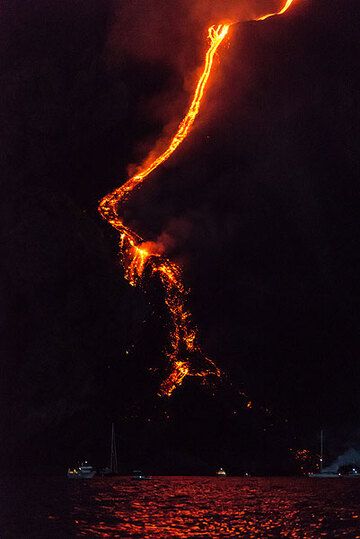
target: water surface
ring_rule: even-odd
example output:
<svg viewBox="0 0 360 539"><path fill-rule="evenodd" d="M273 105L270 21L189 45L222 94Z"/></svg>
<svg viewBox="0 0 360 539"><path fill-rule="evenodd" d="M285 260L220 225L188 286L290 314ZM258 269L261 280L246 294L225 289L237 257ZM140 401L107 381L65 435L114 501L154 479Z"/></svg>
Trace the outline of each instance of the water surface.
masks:
<svg viewBox="0 0 360 539"><path fill-rule="evenodd" d="M126 477L86 480L68 480L61 478L35 478L1 480L0 538L63 538L70 537L147 539L220 538L297 538L301 539L332 538L360 538L360 479L256 478L157 477L149 481L135 481Z"/></svg>

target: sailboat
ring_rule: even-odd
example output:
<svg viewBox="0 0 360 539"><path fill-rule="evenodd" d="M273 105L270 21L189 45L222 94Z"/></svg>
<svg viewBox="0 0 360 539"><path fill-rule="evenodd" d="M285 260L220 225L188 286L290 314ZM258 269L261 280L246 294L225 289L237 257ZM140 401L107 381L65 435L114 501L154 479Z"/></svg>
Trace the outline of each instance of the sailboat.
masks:
<svg viewBox="0 0 360 539"><path fill-rule="evenodd" d="M327 469L323 470L323 453L324 441L323 430L321 430L320 433L320 446L319 467L319 472L311 473L309 473L309 477L314 478L339 478L340 474L334 471L327 470Z"/></svg>
<svg viewBox="0 0 360 539"><path fill-rule="evenodd" d="M320 442L320 455L319 472L315 473L310 473L308 477L319 478L353 478L360 479L360 469L358 456L358 452L352 449L350 449L343 455L339 457L330 465L323 469L323 431L321 431ZM347 460L345 463L344 457L347 456Z"/></svg>
<svg viewBox="0 0 360 539"><path fill-rule="evenodd" d="M117 448L115 430L115 426L112 422L111 436L110 459L110 466L102 469L100 473L104 476L113 476L118 475L118 469Z"/></svg>
<svg viewBox="0 0 360 539"><path fill-rule="evenodd" d="M110 469L112 473L114 475L118 474L118 470L117 449L115 431L115 427L113 422L112 425L111 445L110 456Z"/></svg>

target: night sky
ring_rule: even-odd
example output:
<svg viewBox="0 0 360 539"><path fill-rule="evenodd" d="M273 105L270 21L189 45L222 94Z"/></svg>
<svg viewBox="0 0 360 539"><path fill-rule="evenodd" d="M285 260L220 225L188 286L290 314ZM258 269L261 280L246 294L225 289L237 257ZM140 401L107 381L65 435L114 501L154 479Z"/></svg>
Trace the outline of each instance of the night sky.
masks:
<svg viewBox="0 0 360 539"><path fill-rule="evenodd" d="M229 38L221 49L199 119L191 135L176 153L130 201L123 215L145 239L165 241L168 255L183 266L185 282L192 289L189 301L204 350L224 372L222 379L205 385L189 377L170 399L156 396L167 370L162 355L167 342L167 322L161 287L156 279L135 290L125 281L118 257L117 234L97 213L98 200L127 178L128 165L142 160L162 133L171 134L189 101L205 49L206 27L239 9L240 21L277 2L262 1L250 9L250 2L228 1L222 14L217 2L73 0L5 0L0 8L1 114L1 339L0 390L1 468L22 464L26 470L49 466L60 470L86 456L95 464L108 464L111 422L116 422L122 471L142 466L152 472L207 473L221 465L234 472L283 473L294 470L289 448L317 448L320 428L325 429L328 459L351 446L360 447L360 380L358 307L359 243L358 239L359 151L359 42L360 6L357 0L297 0L287 15L262 22L244 22L231 28ZM243 393L254 403L251 410Z"/></svg>

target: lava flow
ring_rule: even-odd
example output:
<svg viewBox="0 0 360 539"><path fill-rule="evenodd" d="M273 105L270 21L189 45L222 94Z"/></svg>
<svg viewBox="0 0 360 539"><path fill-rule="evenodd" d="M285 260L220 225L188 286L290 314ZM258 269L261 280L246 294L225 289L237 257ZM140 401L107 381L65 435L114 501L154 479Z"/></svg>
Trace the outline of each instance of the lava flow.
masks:
<svg viewBox="0 0 360 539"><path fill-rule="evenodd" d="M145 268L150 275L158 275L165 291L165 303L169 313L172 328L170 334L170 348L166 353L169 363L170 373L160 386L160 394L170 396L174 389L181 384L187 375L204 377L211 375L220 376L220 371L213 361L203 355L203 368L193 368L193 358L197 355L202 355L198 340L197 330L192 322L190 313L185 304L185 299L188 292L182 281L182 272L180 266L167 258L162 247L154 242L146 242L135 232L126 225L118 211L119 205L125 203L131 193L143 183L150 174L170 157L189 134L200 109L205 90L211 73L215 54L228 32L231 24L220 24L216 26L211 26L208 31L208 36L210 43L206 53L204 67L200 76L189 108L167 148L163 153L146 165L141 166L138 172L130 178L121 186L103 198L99 205L99 212L120 234L120 251L125 272L125 277L133 287L138 285L144 275ZM280 11L263 16L255 20L263 20L269 17L283 13L292 5L293 0L288 0Z"/></svg>

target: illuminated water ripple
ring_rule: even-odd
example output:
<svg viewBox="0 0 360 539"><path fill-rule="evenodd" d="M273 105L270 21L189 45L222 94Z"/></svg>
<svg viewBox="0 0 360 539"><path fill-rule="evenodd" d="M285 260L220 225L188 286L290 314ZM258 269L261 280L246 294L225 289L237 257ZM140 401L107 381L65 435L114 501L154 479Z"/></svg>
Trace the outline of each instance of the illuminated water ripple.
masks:
<svg viewBox="0 0 360 539"><path fill-rule="evenodd" d="M155 538L159 539L186 538L276 538L280 537L310 539L325 537L335 537L360 538L360 480L345 479L316 480L312 479L198 478L173 477L169 478L157 478L147 482L137 482L130 479L97 480L84 485L74 485L74 495L85 488L92 501L88 507L80 504L74 507L73 515L79 537Z"/></svg>

